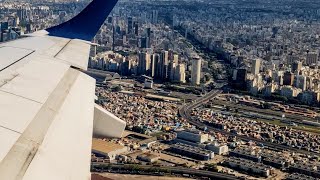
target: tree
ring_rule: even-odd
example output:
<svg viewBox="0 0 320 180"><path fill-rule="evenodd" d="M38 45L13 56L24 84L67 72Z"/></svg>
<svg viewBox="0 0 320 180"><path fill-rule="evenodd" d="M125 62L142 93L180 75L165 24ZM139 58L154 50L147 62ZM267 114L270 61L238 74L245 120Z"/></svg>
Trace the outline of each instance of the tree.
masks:
<svg viewBox="0 0 320 180"><path fill-rule="evenodd" d="M121 86L117 86L112 89L114 93L115 92L120 92L122 90Z"/></svg>
<svg viewBox="0 0 320 180"><path fill-rule="evenodd" d="M262 106L263 109L270 109L271 107L272 106L268 103L263 103Z"/></svg>

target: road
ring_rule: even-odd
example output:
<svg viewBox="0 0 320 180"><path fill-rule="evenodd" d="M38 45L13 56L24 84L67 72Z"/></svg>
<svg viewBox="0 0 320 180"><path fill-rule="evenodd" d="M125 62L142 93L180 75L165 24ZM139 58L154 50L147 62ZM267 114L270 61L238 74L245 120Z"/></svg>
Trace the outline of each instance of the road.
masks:
<svg viewBox="0 0 320 180"><path fill-rule="evenodd" d="M240 135L238 135L218 129L210 127L195 119L191 116L191 110L203 104L216 96L222 92L221 90L214 90L201 97L193 102L193 103L182 106L179 110L179 112L180 116L187 120L189 123L199 128L202 128L207 127L207 130L212 131L218 132L224 135L232 136L236 136L239 139L246 141L253 141L255 142L264 144L264 145L275 149L288 151L287 150L308 155L313 155L320 156L320 154L291 147L274 143L269 142L254 138L246 136Z"/></svg>
<svg viewBox="0 0 320 180"><path fill-rule="evenodd" d="M136 165L138 164L132 165L119 164L99 163L92 163L91 165L93 169L98 169L99 166L105 166L112 169L125 170L130 170L130 173L132 173L132 169L135 169L137 172L142 171L148 172L152 171L157 172L162 172L172 174L170 173L175 173L183 175L184 174L194 175L200 177L206 177L214 179L229 180L238 179L238 178L232 175L224 174L216 172L201 170L193 169L189 168L177 167L166 166L164 167L162 166L158 167L150 165Z"/></svg>

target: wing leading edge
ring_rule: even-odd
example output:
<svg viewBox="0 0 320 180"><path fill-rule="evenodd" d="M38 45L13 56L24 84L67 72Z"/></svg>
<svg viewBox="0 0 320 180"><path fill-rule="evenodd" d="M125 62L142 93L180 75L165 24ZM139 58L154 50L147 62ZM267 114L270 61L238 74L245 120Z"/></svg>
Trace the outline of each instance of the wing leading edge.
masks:
<svg viewBox="0 0 320 180"><path fill-rule="evenodd" d="M0 139L2 143L0 150L0 179L22 179L26 180L49 179L90 179L91 138L94 130L98 135L112 136L116 137L120 136L125 126L124 122L101 109L94 104L95 80L77 69L86 69L90 47L89 41L93 38L118 0L93 0L81 13L69 21L41 32L37 32L28 37L0 44L0 52L8 53L8 49L13 56L0 56ZM118 127L115 132L101 127L109 123ZM97 125L100 127L95 131Z"/></svg>

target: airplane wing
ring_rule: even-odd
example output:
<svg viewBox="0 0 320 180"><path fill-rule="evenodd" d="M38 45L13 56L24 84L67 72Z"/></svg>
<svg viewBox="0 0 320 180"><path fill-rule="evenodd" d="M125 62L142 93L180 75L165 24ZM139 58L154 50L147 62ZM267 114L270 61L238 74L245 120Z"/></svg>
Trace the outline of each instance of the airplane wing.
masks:
<svg viewBox="0 0 320 180"><path fill-rule="evenodd" d="M60 25L31 34L27 37L5 43L0 44L0 175L0 179L11 180L17 179L32 180L90 179L90 165L92 134L116 137L120 136L126 124L119 119L95 104L95 80L80 71L87 69L91 41L117 2L117 0L93 0L82 12L72 19Z"/></svg>

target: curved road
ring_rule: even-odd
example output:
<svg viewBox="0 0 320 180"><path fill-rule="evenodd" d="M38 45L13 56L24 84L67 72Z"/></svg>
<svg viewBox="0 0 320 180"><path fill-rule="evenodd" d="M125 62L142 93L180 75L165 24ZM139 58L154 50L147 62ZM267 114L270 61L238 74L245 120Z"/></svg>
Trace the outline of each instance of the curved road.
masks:
<svg viewBox="0 0 320 180"><path fill-rule="evenodd" d="M199 128L202 128L207 127L208 130L210 130L221 133L222 134L231 136L235 136L240 139L247 141L253 141L264 144L265 145L269 147L281 150L289 150L291 151L309 155L315 155L320 156L320 154L295 148L294 148L287 146L269 142L254 138L246 136L240 135L238 135L218 129L211 127L207 126L201 122L191 117L190 113L192 109L196 108L205 103L216 96L222 92L221 90L213 90L205 95L205 96L199 98L192 103L188 105L189 104L182 106L179 110L179 112L180 116L187 120L189 123Z"/></svg>

